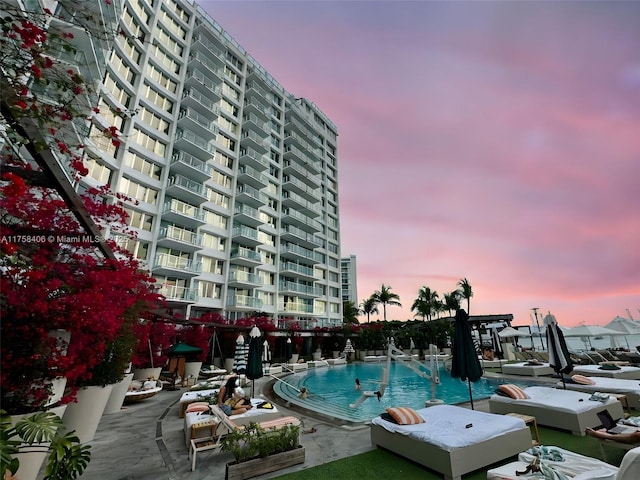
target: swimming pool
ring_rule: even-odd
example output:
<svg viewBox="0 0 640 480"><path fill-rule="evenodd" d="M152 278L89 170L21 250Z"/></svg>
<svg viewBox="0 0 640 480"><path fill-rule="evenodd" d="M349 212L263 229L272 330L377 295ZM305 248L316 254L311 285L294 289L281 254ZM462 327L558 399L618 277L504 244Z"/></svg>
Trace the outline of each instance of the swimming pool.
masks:
<svg viewBox="0 0 640 480"><path fill-rule="evenodd" d="M431 398L431 385L429 381L417 375L410 369L398 362L391 362L390 379L383 397L378 402L375 397L369 398L356 409L349 406L358 400L364 391L378 391L382 370L386 363L381 363L357 363L312 369L286 376L283 382L274 382L274 391L278 396L293 404L347 421L357 423L368 422L390 406L408 406L415 409L424 408L425 402ZM441 382L436 389L436 398L450 404L469 402L468 382L453 378L441 365L440 371ZM489 397L501 383L509 383L504 380L484 377L472 384L473 400ZM307 399L300 399L298 390L305 386L309 393ZM361 381L361 390L355 390L355 378ZM519 385L526 386L533 383L525 381L517 381Z"/></svg>

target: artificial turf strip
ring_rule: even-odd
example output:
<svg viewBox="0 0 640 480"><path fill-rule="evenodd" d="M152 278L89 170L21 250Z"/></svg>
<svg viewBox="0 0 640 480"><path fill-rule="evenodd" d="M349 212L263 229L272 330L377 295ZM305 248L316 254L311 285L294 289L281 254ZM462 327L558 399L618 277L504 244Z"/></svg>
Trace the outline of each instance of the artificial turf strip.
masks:
<svg viewBox="0 0 640 480"><path fill-rule="evenodd" d="M343 480L384 480L401 477L405 480L441 480L442 476L419 465L387 451L378 449L277 477L278 480L324 480L328 479ZM600 459L614 465L619 465L626 451L610 446L604 446L607 460L603 458L600 444L595 438L574 436L567 432L538 426L542 445L556 446L588 456ZM486 480L486 468L463 476L464 480ZM499 464L504 464L514 459L507 459Z"/></svg>

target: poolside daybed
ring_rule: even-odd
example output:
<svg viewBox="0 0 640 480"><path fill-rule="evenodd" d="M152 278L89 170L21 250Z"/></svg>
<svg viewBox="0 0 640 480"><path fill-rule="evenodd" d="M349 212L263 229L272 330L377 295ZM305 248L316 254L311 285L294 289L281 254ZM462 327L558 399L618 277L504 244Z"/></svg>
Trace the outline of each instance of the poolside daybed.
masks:
<svg viewBox="0 0 640 480"><path fill-rule="evenodd" d="M528 362L511 363L503 364L502 369L502 373L512 375L534 376L535 377L552 375L554 372L551 366L547 363L534 364L534 363L528 361Z"/></svg>
<svg viewBox="0 0 640 480"><path fill-rule="evenodd" d="M590 376L586 379L592 380L593 384L584 384L572 382L565 382L564 386L568 389L590 393L602 392L625 395L627 399L630 408L640 409L640 382L636 380L624 379L605 377ZM558 382L555 388L563 388L562 382Z"/></svg>
<svg viewBox="0 0 640 480"><path fill-rule="evenodd" d="M415 425L399 425L379 417L374 418L371 423L371 441L374 446L381 447L443 474L446 480L460 479L462 475L515 455L531 446L531 438L529 428L518 418L481 412L451 405L437 405L432 407L422 409L415 411L426 422Z"/></svg>
<svg viewBox="0 0 640 480"><path fill-rule="evenodd" d="M615 480L618 472L618 467L609 464L600 460L573 452L556 446L545 446L541 447L535 447L519 454L517 461L488 470L487 475L487 480L521 480L522 476L515 473L525 471L527 467L534 459L539 458L539 454L543 453L542 463L554 470L572 478L578 475L583 475L587 472L592 472L594 476L588 478L596 478L596 472L598 480ZM527 473L526 478L536 480L545 478L543 472Z"/></svg>
<svg viewBox="0 0 640 480"><path fill-rule="evenodd" d="M574 367L572 374L577 374L591 376L597 376L624 379L640 380L640 368L633 366L619 366L619 369L610 369L611 367L600 365L580 365Z"/></svg>
<svg viewBox="0 0 640 480"><path fill-rule="evenodd" d="M535 417L538 425L548 426L571 431L575 435L585 435L586 428L593 428L601 424L596 413L607 409L615 419L623 417L623 411L621 403L616 399L610 397L606 403L589 399L591 394L576 391L535 386L522 389L529 398L516 399L496 394L492 395L489 400L489 407L491 412L500 414L517 413Z"/></svg>

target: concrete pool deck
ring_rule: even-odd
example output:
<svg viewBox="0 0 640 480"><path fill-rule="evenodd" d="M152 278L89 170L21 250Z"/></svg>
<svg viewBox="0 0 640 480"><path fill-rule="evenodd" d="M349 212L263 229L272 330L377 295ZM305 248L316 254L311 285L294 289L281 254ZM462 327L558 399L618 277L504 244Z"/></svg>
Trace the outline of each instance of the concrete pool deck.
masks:
<svg viewBox="0 0 640 480"><path fill-rule="evenodd" d="M201 480L225 477L225 465L233 459L231 453L215 451L202 452L199 456L195 472L191 472L184 437L184 419L178 416L178 401L186 389L175 391L163 391L155 396L137 404L128 405L116 413L103 416L94 439L91 443L92 460L81 478L85 480L174 480L178 479ZM294 406L288 406L281 401L273 399L282 415L294 415L301 419L305 430L315 428L316 433L300 434L300 442L306 449L306 463L257 477L260 480L274 478L290 472L298 471L372 450L368 425L353 426L317 415L311 415ZM269 384L274 380L264 377L255 381L255 396L269 398ZM488 400L474 400L475 410L488 411ZM487 372L488 376L509 377ZM469 407L468 403L460 405ZM39 478L43 478L42 471Z"/></svg>

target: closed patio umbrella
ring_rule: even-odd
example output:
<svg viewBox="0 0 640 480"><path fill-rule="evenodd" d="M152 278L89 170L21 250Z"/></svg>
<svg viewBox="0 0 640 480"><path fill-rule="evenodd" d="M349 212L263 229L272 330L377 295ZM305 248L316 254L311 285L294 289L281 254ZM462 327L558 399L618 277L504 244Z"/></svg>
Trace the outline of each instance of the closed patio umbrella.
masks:
<svg viewBox="0 0 640 480"><path fill-rule="evenodd" d="M265 364L270 364L271 360L271 353L269 344L267 340L264 340L263 344L262 357L263 369Z"/></svg>
<svg viewBox="0 0 640 480"><path fill-rule="evenodd" d="M499 359L503 359L504 353L502 348L502 344L496 328L494 326L491 330L491 335L492 347L494 351L495 356Z"/></svg>
<svg viewBox="0 0 640 480"><path fill-rule="evenodd" d="M236 341L236 347L234 357L234 362L233 371L239 374L243 374L246 372L248 349L248 345L245 345L244 337L241 335L239 335Z"/></svg>
<svg viewBox="0 0 640 480"><path fill-rule="evenodd" d="M289 362L292 357L293 352L292 341L291 343L291 338L287 338L286 345L285 355L287 363Z"/></svg>
<svg viewBox="0 0 640 480"><path fill-rule="evenodd" d="M572 372L573 366L563 333L557 323L555 316L549 313L543 318L543 323L546 327L546 333L549 358L549 363L553 370L560 375L565 390L566 386L563 374Z"/></svg>
<svg viewBox="0 0 640 480"><path fill-rule="evenodd" d="M474 409L473 398L471 386L471 382L475 382L482 377L482 367L479 360L473 340L470 327L468 321L468 315L464 309L458 309L455 316L455 325L452 349L452 357L451 376L463 380L467 380L468 384L470 400L472 409Z"/></svg>
<svg viewBox="0 0 640 480"><path fill-rule="evenodd" d="M261 332L255 325L250 332L250 337L247 360L246 377L252 381L252 397L254 396L255 380L263 376L262 359L262 351Z"/></svg>
<svg viewBox="0 0 640 480"><path fill-rule="evenodd" d="M355 350L350 339L347 339L345 345L345 347L343 353L345 353L348 358L349 356L349 354L355 352Z"/></svg>

